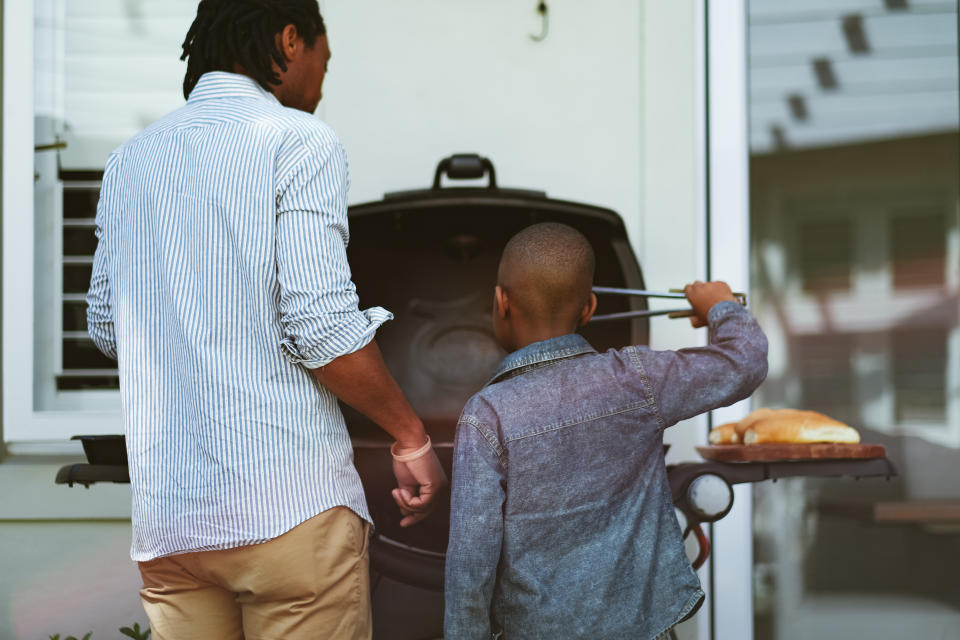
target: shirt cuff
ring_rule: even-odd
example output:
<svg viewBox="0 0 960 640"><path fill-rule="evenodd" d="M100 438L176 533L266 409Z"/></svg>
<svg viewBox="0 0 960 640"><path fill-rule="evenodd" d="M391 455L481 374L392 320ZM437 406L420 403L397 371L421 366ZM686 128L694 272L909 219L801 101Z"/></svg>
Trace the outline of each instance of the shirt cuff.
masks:
<svg viewBox="0 0 960 640"><path fill-rule="evenodd" d="M382 307L374 307L355 314L350 323L337 327L336 335L319 340L317 345L309 349L301 349L291 336L281 340L281 349L289 361L309 369L319 368L342 356L358 351L373 341L377 330L383 323L393 319L393 314Z"/></svg>
<svg viewBox="0 0 960 640"><path fill-rule="evenodd" d="M718 303L713 306L708 313L707 319L709 327L713 327L729 316L735 315L741 311L745 311L745 307L734 301L726 300Z"/></svg>

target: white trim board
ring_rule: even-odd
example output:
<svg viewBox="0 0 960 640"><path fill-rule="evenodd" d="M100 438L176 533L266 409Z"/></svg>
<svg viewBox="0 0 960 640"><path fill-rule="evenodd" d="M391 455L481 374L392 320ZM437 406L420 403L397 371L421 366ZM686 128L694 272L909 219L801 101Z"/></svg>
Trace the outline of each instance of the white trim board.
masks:
<svg viewBox="0 0 960 640"><path fill-rule="evenodd" d="M747 102L747 45L746 0L711 2L707 1L708 66L709 204L709 245L711 278L727 281L735 290L749 292L749 184ZM752 487L748 484L734 486L734 507L728 515L713 526L713 619L714 639L747 639L753 637L752 546ZM750 400L712 412L713 424L735 421L749 412Z"/></svg>

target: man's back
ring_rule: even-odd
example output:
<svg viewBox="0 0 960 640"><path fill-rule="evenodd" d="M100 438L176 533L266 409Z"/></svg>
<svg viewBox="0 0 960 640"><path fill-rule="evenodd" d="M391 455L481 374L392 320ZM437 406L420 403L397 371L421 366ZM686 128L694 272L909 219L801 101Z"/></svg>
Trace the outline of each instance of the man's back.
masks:
<svg viewBox="0 0 960 640"><path fill-rule="evenodd" d="M469 401L459 424L455 448L451 537L448 551L447 634L449 638L474 638L469 629L488 617L505 638L653 638L691 612L704 597L683 548L666 477L662 446L663 429L684 418L749 395L766 374L765 338L749 314L734 303L723 303L711 315L715 338L712 347L659 353L640 346L598 354L579 336L567 335L531 345L507 357L491 384ZM486 594L488 605L467 594L472 590Z"/></svg>
<svg viewBox="0 0 960 640"><path fill-rule="evenodd" d="M201 0L181 47L187 66L182 89L188 104L119 147L107 162L96 220L98 241L87 299L88 331L100 351L118 361L132 493L133 555L144 581L140 596L155 637L195 640L211 638L371 638L368 538L371 524L338 399L364 414L393 438L394 472L402 486L395 496L406 525L428 516L447 481L424 428L383 361L373 335L390 314L380 307L361 311L347 260L347 167L343 148L328 127L313 118L332 53L317 0Z"/></svg>
<svg viewBox="0 0 960 640"><path fill-rule="evenodd" d="M361 485L352 464L352 447L334 396L316 385L305 366L319 366L371 339L377 326L390 316L384 309L356 312L356 297L344 256L346 240L346 160L336 136L312 116L282 106L251 79L236 74L208 73L199 81L186 106L155 123L114 152L107 165L97 222L99 239L88 317L91 334L104 352L114 348L118 359L134 501L133 559L143 560L178 552L233 547L272 539L323 510L342 504L367 517Z"/></svg>

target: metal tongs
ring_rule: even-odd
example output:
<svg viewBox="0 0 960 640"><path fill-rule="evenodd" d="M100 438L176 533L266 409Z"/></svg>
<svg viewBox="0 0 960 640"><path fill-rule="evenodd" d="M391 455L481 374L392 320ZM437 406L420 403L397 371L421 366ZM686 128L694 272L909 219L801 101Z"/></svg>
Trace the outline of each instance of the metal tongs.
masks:
<svg viewBox="0 0 960 640"><path fill-rule="evenodd" d="M597 322L658 316L665 315L671 318L679 318L690 317L694 315L693 309L688 308L681 309L642 310L596 315L592 317L591 322ZM666 298L675 299L687 299L682 289L671 289L667 292L660 292L645 290L629 289L597 286L592 288L595 294ZM747 298L745 293L733 292L734 296L741 305L747 306Z"/></svg>

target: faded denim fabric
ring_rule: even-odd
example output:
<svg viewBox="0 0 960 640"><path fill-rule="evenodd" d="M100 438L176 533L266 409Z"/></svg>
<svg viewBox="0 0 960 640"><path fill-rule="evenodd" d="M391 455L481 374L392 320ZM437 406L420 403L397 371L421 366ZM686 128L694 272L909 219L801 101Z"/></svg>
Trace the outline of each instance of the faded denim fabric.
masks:
<svg viewBox="0 0 960 640"><path fill-rule="evenodd" d="M507 356L490 384L468 401L457 428L453 467L451 528L446 560L445 640L483 639L647 639L660 637L701 604L704 594L684 550L667 479L662 448L663 430L681 420L747 398L767 375L767 340L751 314L735 302L721 302L709 311L710 346L668 352L633 346L598 354L580 335L568 335L530 345Z"/></svg>

